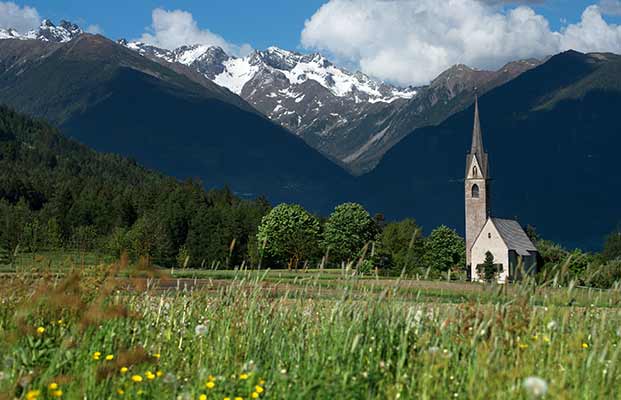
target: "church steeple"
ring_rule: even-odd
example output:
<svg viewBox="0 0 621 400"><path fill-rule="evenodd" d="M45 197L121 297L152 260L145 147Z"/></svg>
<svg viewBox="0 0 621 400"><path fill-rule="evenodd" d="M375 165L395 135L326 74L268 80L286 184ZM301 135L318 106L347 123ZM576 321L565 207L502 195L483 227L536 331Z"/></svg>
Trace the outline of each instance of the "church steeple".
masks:
<svg viewBox="0 0 621 400"><path fill-rule="evenodd" d="M470 153L467 155L465 181L465 205L466 227L466 255L467 265L471 265L471 248L491 214L490 205L490 186L488 156L484 149L482 135L479 110L478 98L475 96L475 101L474 124L472 134L472 141ZM472 272L477 266L471 266Z"/></svg>

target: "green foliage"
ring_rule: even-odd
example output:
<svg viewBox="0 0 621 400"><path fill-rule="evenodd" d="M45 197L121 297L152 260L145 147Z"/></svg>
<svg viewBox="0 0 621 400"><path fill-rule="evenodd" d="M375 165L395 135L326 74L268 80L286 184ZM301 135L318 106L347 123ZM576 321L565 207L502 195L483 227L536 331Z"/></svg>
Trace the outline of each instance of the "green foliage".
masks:
<svg viewBox="0 0 621 400"><path fill-rule="evenodd" d="M607 237L602 254L603 259L609 261L617 260L621 260L621 230L612 233Z"/></svg>
<svg viewBox="0 0 621 400"><path fill-rule="evenodd" d="M339 264L344 261L350 261L358 256L363 247L375 239L377 232L375 221L371 217L369 213L361 205L354 203L347 203L337 206L325 224L323 234L323 246L328 254L331 261Z"/></svg>
<svg viewBox="0 0 621 400"><path fill-rule="evenodd" d="M422 230L416 223L414 219L406 219L401 221L387 224L381 233L380 240L383 249L390 257L394 265L395 270L399 273L404 270L409 274L422 268L424 263L424 239L422 235Z"/></svg>
<svg viewBox="0 0 621 400"><path fill-rule="evenodd" d="M446 272L454 268L458 268L462 269L465 264L465 243L463 238L457 234L457 232L445 226L440 226L434 230L426 240L424 244L426 265L434 270L438 272Z"/></svg>
<svg viewBox="0 0 621 400"><path fill-rule="evenodd" d="M280 204L269 212L262 220L258 230L257 241L263 249L262 256L270 257L277 263L282 264L288 262L288 265L296 267L300 261L305 261L314 256L318 248L320 237L320 227L319 220L298 205Z"/></svg>
<svg viewBox="0 0 621 400"><path fill-rule="evenodd" d="M499 270L494 261L494 257L492 253L488 251L486 255L484 263L477 266L477 270L480 276L483 276L483 279L487 282L492 282L497 279Z"/></svg>

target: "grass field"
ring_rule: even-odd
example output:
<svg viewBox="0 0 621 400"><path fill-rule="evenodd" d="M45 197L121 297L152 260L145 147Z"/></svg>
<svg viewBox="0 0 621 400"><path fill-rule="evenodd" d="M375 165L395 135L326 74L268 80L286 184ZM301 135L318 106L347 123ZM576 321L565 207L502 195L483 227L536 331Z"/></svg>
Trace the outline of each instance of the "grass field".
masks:
<svg viewBox="0 0 621 400"><path fill-rule="evenodd" d="M361 277L339 270L297 272L279 271L173 271L104 264L96 267L97 257L79 259L46 255L22 259L15 270L7 269L0 278L0 394L0 398L135 399L330 399L525 399L539 397L555 399L616 399L621 381L621 294L617 291L599 291L576 288L553 288L553 282L543 287L527 282L506 287L442 281L435 282L367 276Z"/></svg>

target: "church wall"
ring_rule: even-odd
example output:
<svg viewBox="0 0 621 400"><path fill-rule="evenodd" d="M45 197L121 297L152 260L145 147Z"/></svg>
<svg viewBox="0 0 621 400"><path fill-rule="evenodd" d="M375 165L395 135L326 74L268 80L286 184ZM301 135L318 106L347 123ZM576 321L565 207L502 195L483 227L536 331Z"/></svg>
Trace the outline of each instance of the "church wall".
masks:
<svg viewBox="0 0 621 400"><path fill-rule="evenodd" d="M471 260L471 249L476 239L487 220L489 215L489 197L487 181L484 179L468 179L465 186L466 210L465 209L466 225L466 260L468 265L472 265ZM472 198L472 189L475 184L479 187L479 198Z"/></svg>
<svg viewBox="0 0 621 400"><path fill-rule="evenodd" d="M499 282L502 283L506 282L509 272L509 250L491 220L488 220L472 247L471 258L472 263L471 267L472 281L480 281L479 275L476 267L485 262L486 253L489 251L493 254L495 263L503 265L503 270L499 277Z"/></svg>

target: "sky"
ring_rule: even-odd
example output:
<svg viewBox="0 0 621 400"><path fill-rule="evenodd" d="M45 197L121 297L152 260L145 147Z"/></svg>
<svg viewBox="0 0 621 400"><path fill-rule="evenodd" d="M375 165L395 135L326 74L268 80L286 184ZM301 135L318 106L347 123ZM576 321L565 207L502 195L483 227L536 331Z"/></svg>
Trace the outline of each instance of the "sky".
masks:
<svg viewBox="0 0 621 400"><path fill-rule="evenodd" d="M112 39L137 39L166 48L195 43L218 45L234 55L244 55L253 49L264 49L272 45L302 52L319 51L338 64L353 69L358 69L372 76L405 86L425 84L453 64L462 63L478 68L495 69L512 60L533 57L539 58L572 48L581 51L609 51L621 53L621 0L279 0L104 0L0 0L0 28L12 27L24 31L46 18L56 21L67 19L94 33L101 33Z"/></svg>

